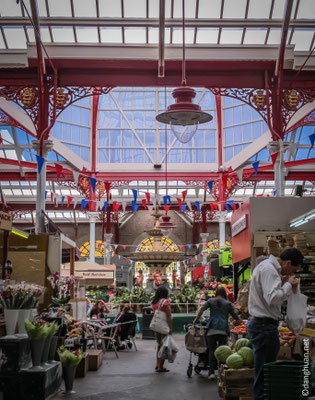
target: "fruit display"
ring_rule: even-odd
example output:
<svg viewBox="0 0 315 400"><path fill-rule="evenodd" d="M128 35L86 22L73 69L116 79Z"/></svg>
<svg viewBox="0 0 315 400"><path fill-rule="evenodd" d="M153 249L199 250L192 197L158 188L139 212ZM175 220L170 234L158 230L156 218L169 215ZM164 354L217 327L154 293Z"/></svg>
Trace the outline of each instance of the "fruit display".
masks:
<svg viewBox="0 0 315 400"><path fill-rule="evenodd" d="M237 354L241 356L243 360L244 364L244 366L251 367L253 367L254 361L254 353L252 349L248 347L242 347L238 352Z"/></svg>
<svg viewBox="0 0 315 400"><path fill-rule="evenodd" d="M232 330L231 328L231 333L238 335L242 335L246 334L246 324L243 320L241 324L242 325L239 325L235 327Z"/></svg>
<svg viewBox="0 0 315 400"><path fill-rule="evenodd" d="M226 365L227 365L229 369L241 369L244 365L244 361L241 355L235 353L231 355L226 359Z"/></svg>
<svg viewBox="0 0 315 400"><path fill-rule="evenodd" d="M251 347L251 344L249 340L245 338L240 338L242 339L238 339L235 343L234 348L235 348L237 352L238 351L243 347Z"/></svg>
<svg viewBox="0 0 315 400"><path fill-rule="evenodd" d="M232 351L230 347L226 345L221 345L223 346L220 346L216 349L214 354L217 360L222 363L225 363L227 358L231 355L232 355Z"/></svg>

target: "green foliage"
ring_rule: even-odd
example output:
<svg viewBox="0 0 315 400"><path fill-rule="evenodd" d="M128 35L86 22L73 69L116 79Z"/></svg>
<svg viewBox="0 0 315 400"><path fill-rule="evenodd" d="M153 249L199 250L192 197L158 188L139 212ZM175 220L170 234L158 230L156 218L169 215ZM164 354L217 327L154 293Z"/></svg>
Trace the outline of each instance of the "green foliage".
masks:
<svg viewBox="0 0 315 400"><path fill-rule="evenodd" d="M138 287L136 287L130 290L127 288L117 288L116 292L116 296L113 300L113 302L118 303L147 303L147 304L151 303L152 297L152 295L148 294L145 290L145 289Z"/></svg>
<svg viewBox="0 0 315 400"><path fill-rule="evenodd" d="M50 338L56 334L59 328L59 325L56 323L54 322L49 324L51 325L48 327L47 336L49 338Z"/></svg>
<svg viewBox="0 0 315 400"><path fill-rule="evenodd" d="M68 305L68 304L70 300L70 296L68 296L66 297L60 298L52 297L52 301L48 308L57 308L62 307Z"/></svg>
<svg viewBox="0 0 315 400"><path fill-rule="evenodd" d="M37 340L44 339L48 336L49 328L50 330L50 325L43 321L35 321L31 322L30 320L26 319L24 323L25 324L25 328L29 339L32 340Z"/></svg>
<svg viewBox="0 0 315 400"><path fill-rule="evenodd" d="M58 354L63 367L76 367L80 362L83 356L82 349L79 349L73 352L68 350L63 346L61 346L58 350Z"/></svg>
<svg viewBox="0 0 315 400"><path fill-rule="evenodd" d="M170 301L173 303L194 303L198 302L199 298L199 290L194 287L188 286L189 285L185 285L181 288L180 293L172 293L170 296Z"/></svg>

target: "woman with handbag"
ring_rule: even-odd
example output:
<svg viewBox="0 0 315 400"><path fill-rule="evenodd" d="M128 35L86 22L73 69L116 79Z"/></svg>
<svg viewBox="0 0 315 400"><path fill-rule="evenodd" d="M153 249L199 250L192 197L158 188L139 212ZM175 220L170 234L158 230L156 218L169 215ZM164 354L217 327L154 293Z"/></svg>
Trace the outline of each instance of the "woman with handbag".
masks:
<svg viewBox="0 0 315 400"><path fill-rule="evenodd" d="M157 347L156 366L155 368L156 372L169 372L169 370L164 367L164 359L158 358L158 353L161 348L163 339L168 335L172 333L172 324L171 303L168 299L169 292L166 287L163 286L158 288L153 299L152 304L152 308L154 315L151 323L150 328L155 331L157 343Z"/></svg>

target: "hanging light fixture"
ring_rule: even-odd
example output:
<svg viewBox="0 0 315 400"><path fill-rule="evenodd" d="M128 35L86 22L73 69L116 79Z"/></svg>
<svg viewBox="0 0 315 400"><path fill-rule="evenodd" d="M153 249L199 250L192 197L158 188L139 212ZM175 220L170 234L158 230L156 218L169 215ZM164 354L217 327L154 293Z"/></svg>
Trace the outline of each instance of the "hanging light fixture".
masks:
<svg viewBox="0 0 315 400"><path fill-rule="evenodd" d="M182 78L181 87L175 89L172 94L175 100L175 104L170 105L166 111L156 116L157 121L170 125L173 132L177 138L182 143L187 143L194 135L199 125L210 121L214 118L211 115L201 110L200 106L192 102L196 95L196 91L192 88L186 86L186 71L185 48L185 6L184 4L185 0L182 0L183 14L183 46L182 69Z"/></svg>

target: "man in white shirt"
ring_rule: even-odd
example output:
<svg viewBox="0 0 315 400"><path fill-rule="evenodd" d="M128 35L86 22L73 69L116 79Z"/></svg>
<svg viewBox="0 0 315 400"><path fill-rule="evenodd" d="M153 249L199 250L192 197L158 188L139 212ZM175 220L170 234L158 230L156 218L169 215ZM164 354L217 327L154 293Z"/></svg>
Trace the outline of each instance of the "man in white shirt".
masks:
<svg viewBox="0 0 315 400"><path fill-rule="evenodd" d="M252 344L255 356L255 373L254 390L255 400L264 400L263 388L264 382L263 372L264 364L275 361L280 348L278 328L279 322L281 318L281 307L283 302L287 300L292 291L296 291L299 281L295 278L294 274L301 266L303 262L303 255L297 248L289 248L281 253L279 258L272 256L260 263L253 271L250 287L249 298L249 312L251 316L247 325L247 330L248 336ZM282 284L281 274L287 276L287 282Z"/></svg>

